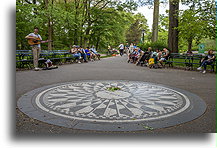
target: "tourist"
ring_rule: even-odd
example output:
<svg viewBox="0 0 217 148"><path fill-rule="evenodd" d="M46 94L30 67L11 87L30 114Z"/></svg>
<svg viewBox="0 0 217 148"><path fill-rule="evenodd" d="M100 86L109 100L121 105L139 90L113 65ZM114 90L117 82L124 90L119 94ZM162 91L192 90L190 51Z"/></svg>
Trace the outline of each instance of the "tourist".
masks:
<svg viewBox="0 0 217 148"><path fill-rule="evenodd" d="M112 49L110 45L109 44L107 50L108 48L108 54L112 53L111 49L112 51Z"/></svg>
<svg viewBox="0 0 217 148"><path fill-rule="evenodd" d="M90 50L93 54L94 59L98 58L99 61L100 59L100 55L96 50L94 47L94 44L90 49Z"/></svg>
<svg viewBox="0 0 217 148"><path fill-rule="evenodd" d="M155 67L153 68L158 68L158 64L157 64L159 60L159 56L157 55L161 52L160 51L159 49L155 49L155 50L153 53L152 51L151 58L155 59L154 60L154 62L151 66L149 63L149 68Z"/></svg>
<svg viewBox="0 0 217 148"><path fill-rule="evenodd" d="M124 53L124 44L122 43L118 46L119 49L120 55L121 57Z"/></svg>
<svg viewBox="0 0 217 148"><path fill-rule="evenodd" d="M81 58L82 60L81 55L81 54L78 50L78 46L74 45L73 45L69 52L71 53L74 58L79 62L77 63L81 63Z"/></svg>
<svg viewBox="0 0 217 148"><path fill-rule="evenodd" d="M83 46L78 46L78 50L81 54L82 59L83 57L84 62L88 62L87 59L87 57L85 51L82 47Z"/></svg>
<svg viewBox="0 0 217 148"><path fill-rule="evenodd" d="M213 50L209 50L208 53L207 57L206 55L205 58L204 57L201 61L201 65L198 69L197 67L197 70L202 70L203 67L203 72L201 73L206 73L206 69L207 65L210 65L214 63L215 62L215 58L216 58L214 54L213 55Z"/></svg>
<svg viewBox="0 0 217 148"><path fill-rule="evenodd" d="M94 61L93 58L93 54L90 50L89 47L86 47L85 52L87 56L88 59L92 61Z"/></svg>
<svg viewBox="0 0 217 148"><path fill-rule="evenodd" d="M35 27L34 30L34 32L29 34L25 37L28 41L28 42L30 45L32 49L33 56L33 60L34 70L37 71L39 70L38 66L38 62L41 50L41 43L45 43L50 41L46 40L48 41L42 41L42 37L39 34L39 28Z"/></svg>
<svg viewBox="0 0 217 148"><path fill-rule="evenodd" d="M134 46L132 42L129 47L128 62L128 64L131 59L131 54L132 54L134 50Z"/></svg>
<svg viewBox="0 0 217 148"><path fill-rule="evenodd" d="M167 48L164 48L162 52L161 56L159 60L160 65L163 66L163 62L167 62L165 61L168 60L170 52L169 51Z"/></svg>
<svg viewBox="0 0 217 148"><path fill-rule="evenodd" d="M150 47L148 47L147 51L145 51L143 56L142 58L144 65L145 63L147 67L147 65L149 60L152 54L152 48Z"/></svg>
<svg viewBox="0 0 217 148"><path fill-rule="evenodd" d="M134 44L132 42L129 47L129 54L133 52L134 50Z"/></svg>
<svg viewBox="0 0 217 148"><path fill-rule="evenodd" d="M126 43L125 48L126 54L129 56L130 53L129 48L130 47L128 43Z"/></svg>
<svg viewBox="0 0 217 148"><path fill-rule="evenodd" d="M138 61L139 54L140 56L139 49L137 48L135 48L133 52L132 52L129 57L128 64L130 62L136 64L137 59Z"/></svg>
<svg viewBox="0 0 217 148"><path fill-rule="evenodd" d="M139 53L137 61L136 60L136 65L139 65L140 64L144 54L144 51L142 50L138 47L137 48Z"/></svg>
<svg viewBox="0 0 217 148"><path fill-rule="evenodd" d="M188 55L192 55L193 53L189 48L186 53Z"/></svg>

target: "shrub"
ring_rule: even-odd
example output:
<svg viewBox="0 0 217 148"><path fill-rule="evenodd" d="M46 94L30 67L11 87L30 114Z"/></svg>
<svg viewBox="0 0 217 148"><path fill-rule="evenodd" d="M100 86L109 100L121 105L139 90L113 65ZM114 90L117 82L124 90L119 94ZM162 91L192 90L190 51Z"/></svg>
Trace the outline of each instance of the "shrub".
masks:
<svg viewBox="0 0 217 148"><path fill-rule="evenodd" d="M167 48L167 45L163 42L149 42L142 44L138 44L138 45L142 50L146 50L149 48L147 47L151 47L154 51L154 49L158 49L162 50L163 48Z"/></svg>

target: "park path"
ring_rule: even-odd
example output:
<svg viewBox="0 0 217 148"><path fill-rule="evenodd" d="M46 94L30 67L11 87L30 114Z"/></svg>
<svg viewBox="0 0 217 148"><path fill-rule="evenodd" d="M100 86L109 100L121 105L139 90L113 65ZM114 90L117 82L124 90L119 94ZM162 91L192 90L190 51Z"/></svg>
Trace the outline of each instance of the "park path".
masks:
<svg viewBox="0 0 217 148"><path fill-rule="evenodd" d="M150 69L146 67L142 67L127 63L127 59L126 55L122 57L112 57L99 60L101 61L96 61L87 63L77 64L61 65L58 69L42 71L35 71L31 70L23 71L16 71L16 100L18 100L21 96L27 92L40 87L52 84L80 80L127 80L142 81L160 84L163 84L169 86L186 90L199 96L207 103L207 110L205 114L199 118L190 122L173 127L163 129L159 129L155 130L155 133L205 133L215 132L215 95L216 97L215 86L216 88L215 82L216 78L214 74L210 73L205 74L205 75L195 71L189 71L173 69ZM26 116L17 109L17 125L16 125L18 133L31 133L34 131L40 133L49 133L50 128L59 133L76 133L89 132L87 131L82 131L64 128L46 124L39 121L33 121Z"/></svg>

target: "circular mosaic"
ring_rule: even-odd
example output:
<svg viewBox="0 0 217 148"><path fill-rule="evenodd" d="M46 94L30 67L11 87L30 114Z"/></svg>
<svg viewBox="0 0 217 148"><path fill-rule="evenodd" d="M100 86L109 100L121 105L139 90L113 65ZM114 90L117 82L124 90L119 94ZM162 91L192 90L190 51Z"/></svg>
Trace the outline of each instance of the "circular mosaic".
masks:
<svg viewBox="0 0 217 148"><path fill-rule="evenodd" d="M20 99L20 101L24 100L31 99L29 109L33 108L33 114L39 113L40 114L46 113L52 119L47 119L46 122L63 126L56 121L64 119L73 123L73 128L76 128L75 121L80 123L80 128L83 129L108 130L112 123L118 126L122 123L129 128L123 130L141 130L140 126L147 127L154 127L157 122L163 123L163 126L171 126L170 120L177 124L182 122L178 120L174 121L176 116L181 116L186 115L192 111L192 103L195 99L195 95L189 95L189 93L184 93L171 88L160 85L142 82L130 81L85 81L81 82L74 82L54 85L39 89L24 95L26 99ZM20 102L18 102L18 107L29 115L28 109ZM197 116L201 115L205 110L205 103L200 99L199 103L202 102L204 106ZM101 126L95 127L98 123ZM40 117L36 119L42 120ZM84 128L81 128L83 124ZM116 129L118 127L112 127Z"/></svg>

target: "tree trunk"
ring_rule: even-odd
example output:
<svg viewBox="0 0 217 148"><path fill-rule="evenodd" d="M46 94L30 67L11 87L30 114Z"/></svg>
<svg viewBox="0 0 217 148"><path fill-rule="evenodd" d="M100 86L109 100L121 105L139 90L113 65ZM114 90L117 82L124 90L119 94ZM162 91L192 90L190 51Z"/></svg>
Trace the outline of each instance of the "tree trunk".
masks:
<svg viewBox="0 0 217 148"><path fill-rule="evenodd" d="M158 38L158 30L159 16L159 3L160 5L159 0L154 0L154 7L153 18L152 33L152 42L157 42Z"/></svg>
<svg viewBox="0 0 217 148"><path fill-rule="evenodd" d="M98 36L97 38L96 47L97 52L99 48L100 39L100 36Z"/></svg>
<svg viewBox="0 0 217 148"><path fill-rule="evenodd" d="M78 25L79 24L75 23L74 28L74 45L78 45ZM77 20L79 13L79 2L76 0L75 1L75 13L74 20Z"/></svg>
<svg viewBox="0 0 217 148"><path fill-rule="evenodd" d="M48 40L52 40L52 35L53 29L51 20L49 17L48 22ZM48 42L48 50L52 50L52 42Z"/></svg>
<svg viewBox="0 0 217 148"><path fill-rule="evenodd" d="M52 32L52 26L51 21L52 23L50 14L48 14L48 40L52 40L52 34L53 30ZM52 50L52 42L48 42L48 50ZM49 4L49 0L45 0L45 5L47 10Z"/></svg>
<svg viewBox="0 0 217 148"><path fill-rule="evenodd" d="M193 39L189 39L188 42L188 50L191 51L192 51L192 43Z"/></svg>
<svg viewBox="0 0 217 148"><path fill-rule="evenodd" d="M91 24L90 11L90 2L92 1L88 0L86 4L86 17L85 15L87 22L87 27L85 31L84 42L84 44L85 48L88 44L89 45L90 36L89 38L90 33L90 29L92 22Z"/></svg>
<svg viewBox="0 0 217 148"><path fill-rule="evenodd" d="M168 47L172 52L177 53L178 53L178 30L175 28L178 27L178 16L179 4L179 0L170 0L169 3L169 24L168 41Z"/></svg>

